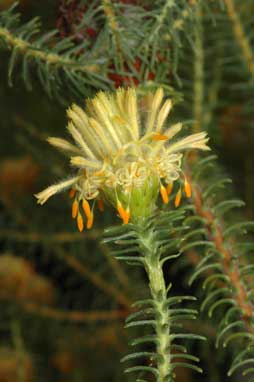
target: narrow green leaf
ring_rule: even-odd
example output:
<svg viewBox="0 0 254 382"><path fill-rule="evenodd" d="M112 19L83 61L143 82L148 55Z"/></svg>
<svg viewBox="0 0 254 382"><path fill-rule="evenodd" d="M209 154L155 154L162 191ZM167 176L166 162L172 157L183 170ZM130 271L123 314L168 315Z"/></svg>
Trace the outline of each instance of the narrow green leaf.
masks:
<svg viewBox="0 0 254 382"><path fill-rule="evenodd" d="M8 69L8 84L11 88L13 86L12 77L12 76L14 69L15 65L17 61L20 48L18 47L17 47L13 49L10 59Z"/></svg>
<svg viewBox="0 0 254 382"><path fill-rule="evenodd" d="M214 298L219 296L221 294L231 294L231 290L230 292L229 288L219 288L221 289L217 289L214 291L210 292L201 305L201 311L203 311L206 307L206 306L210 304L210 303Z"/></svg>
<svg viewBox="0 0 254 382"><path fill-rule="evenodd" d="M242 207L246 204L243 201L235 199L236 200L226 200L219 203L214 207L215 214L220 217L231 209L233 208Z"/></svg>
<svg viewBox="0 0 254 382"><path fill-rule="evenodd" d="M235 365L228 371L227 375L230 376L239 368L247 364L252 363L254 364L254 358L249 358L251 359L248 359L241 361Z"/></svg>
<svg viewBox="0 0 254 382"><path fill-rule="evenodd" d="M227 347L229 342L233 340L241 338L241 339L246 338L247 338L253 341L254 337L254 335L250 333L246 332L239 332L237 333L232 334L224 341L223 346L224 348Z"/></svg>
<svg viewBox="0 0 254 382"><path fill-rule="evenodd" d="M202 246L207 247L214 248L214 243L212 242L201 240L200 241L196 241L191 243L189 243L185 245L181 248L181 252L184 252L198 246Z"/></svg>
<svg viewBox="0 0 254 382"><path fill-rule="evenodd" d="M138 317L143 316L152 315L150 314L155 314L156 310L153 308L148 308L137 312L135 312L131 314L127 317L125 322L127 323Z"/></svg>
<svg viewBox="0 0 254 382"><path fill-rule="evenodd" d="M152 367L146 366L133 366L135 367L131 367L125 370L125 373L138 372L150 372L156 376L157 378L159 377L159 373L157 369Z"/></svg>
<svg viewBox="0 0 254 382"><path fill-rule="evenodd" d="M209 284L213 282L214 281L221 280L227 283L231 280L229 278L228 276L223 274L218 273L216 274L215 274L208 276L204 282L202 287L204 288L202 289L206 289L208 285Z"/></svg>
<svg viewBox="0 0 254 382"><path fill-rule="evenodd" d="M229 178L225 178L227 179L221 179L213 183L209 186L207 188L203 193L203 196L204 200L208 198L216 189L220 188L224 188L226 184L228 184L232 183L232 180Z"/></svg>
<svg viewBox="0 0 254 382"><path fill-rule="evenodd" d="M229 298L225 298L223 299L222 299L214 303L211 307L208 312L208 316L211 318L215 309L220 306L226 304L230 304L235 305L235 301L233 299Z"/></svg>
<svg viewBox="0 0 254 382"><path fill-rule="evenodd" d="M134 346L145 343L157 343L157 336L155 335L145 335L147 336L140 337L136 339L131 340L130 343L131 346Z"/></svg>
<svg viewBox="0 0 254 382"><path fill-rule="evenodd" d="M148 357L156 360L157 354L153 352L137 352L124 356L120 361L120 362L124 362L135 359L140 358L144 358Z"/></svg>
<svg viewBox="0 0 254 382"><path fill-rule="evenodd" d="M222 270L222 265L219 263L215 263L213 264L205 265L204 267L200 268L195 272L194 272L189 281L189 285L193 285L192 284L203 272L207 272L208 270L215 269Z"/></svg>
<svg viewBox="0 0 254 382"><path fill-rule="evenodd" d="M219 344L220 341L223 336L228 331L238 327L243 328L245 325L243 321L236 321L238 322L234 322L230 324L229 324L218 334L217 335L215 346L218 348Z"/></svg>
<svg viewBox="0 0 254 382"><path fill-rule="evenodd" d="M125 328L135 327L135 326L152 325L154 328L156 325L156 321L154 320L141 320L139 321L133 321L129 323L128 322L125 326Z"/></svg>
<svg viewBox="0 0 254 382"><path fill-rule="evenodd" d="M175 369L177 367L181 367L188 368L194 370L199 373L203 373L202 369L198 367L197 366L190 363L180 362L174 362L172 365L172 369Z"/></svg>
<svg viewBox="0 0 254 382"><path fill-rule="evenodd" d="M231 226L224 230L223 235L224 239L228 238L231 235L239 231L238 233L247 233L247 229L251 229L254 228L254 222L252 221L246 221L248 222L243 222L237 223Z"/></svg>

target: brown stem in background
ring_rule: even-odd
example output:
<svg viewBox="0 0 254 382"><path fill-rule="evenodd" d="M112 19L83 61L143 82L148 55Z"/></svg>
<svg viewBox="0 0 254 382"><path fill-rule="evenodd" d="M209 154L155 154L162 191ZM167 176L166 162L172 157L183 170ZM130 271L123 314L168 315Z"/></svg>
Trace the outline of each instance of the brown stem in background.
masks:
<svg viewBox="0 0 254 382"><path fill-rule="evenodd" d="M93 311L89 312L75 311L66 311L44 306L37 305L33 303L27 303L21 306L26 310L26 312L38 315L45 317L59 320L63 320L77 322L84 322L103 321L123 319L126 318L130 311L125 310L105 311Z"/></svg>
<svg viewBox="0 0 254 382"><path fill-rule="evenodd" d="M129 309L132 303L126 295L121 291L120 291L118 287L113 285L109 283L104 279L87 266L87 264L82 263L77 259L70 254L66 253L62 248L59 248L54 251L59 257L64 259L64 260L71 268L76 270L80 274L86 278L90 281L101 290L112 297L113 296L117 302L128 309Z"/></svg>
<svg viewBox="0 0 254 382"><path fill-rule="evenodd" d="M253 305L249 301L246 288L241 279L240 275L240 271L236 261L234 261L233 251L228 242L224 242L222 227L222 223L217 223L218 219L213 212L211 208L203 203L202 194L198 186L192 183L193 195L193 202L196 210L196 214L206 220L205 226L207 233L207 238L214 243L216 249L222 256L222 267L225 274L229 277L230 283L233 287L232 296L236 304L241 310L242 318L245 323L247 329L250 333L254 333L254 329L251 321L253 309ZM188 181L191 181L190 176Z"/></svg>

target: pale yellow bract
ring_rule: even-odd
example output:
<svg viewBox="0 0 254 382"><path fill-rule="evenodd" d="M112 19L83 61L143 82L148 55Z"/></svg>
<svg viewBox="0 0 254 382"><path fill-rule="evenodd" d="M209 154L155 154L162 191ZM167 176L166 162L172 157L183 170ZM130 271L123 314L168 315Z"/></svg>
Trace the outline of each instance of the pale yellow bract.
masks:
<svg viewBox="0 0 254 382"><path fill-rule="evenodd" d="M93 99L87 101L85 110L75 104L67 110L69 121L67 128L75 144L70 143L64 139L52 137L48 139L49 143L61 150L69 153L71 165L78 171L75 176L47 188L36 195L39 204L43 204L53 195L66 189L70 189L70 196L74 198L72 213L73 218L77 219L78 228L81 232L84 227L83 217L79 207L80 203L87 220L87 228L92 228L93 218L94 200L98 201L99 209L103 208L104 199L116 208L125 225L132 219L148 216L154 211L159 190L164 203L168 203L173 183L179 179L183 181L186 195L190 197L191 189L181 169L182 158L184 150L194 149L209 150L207 143L208 139L205 132L189 135L178 140L173 139L182 128L182 124L178 123L169 127L165 127L167 117L172 107L172 101L167 99L163 102L163 89L159 88L154 94L149 93L138 101L135 88L124 89L120 88L114 93L99 92ZM179 205L181 198L181 186L176 194L175 207ZM88 201L93 201L91 207Z"/></svg>

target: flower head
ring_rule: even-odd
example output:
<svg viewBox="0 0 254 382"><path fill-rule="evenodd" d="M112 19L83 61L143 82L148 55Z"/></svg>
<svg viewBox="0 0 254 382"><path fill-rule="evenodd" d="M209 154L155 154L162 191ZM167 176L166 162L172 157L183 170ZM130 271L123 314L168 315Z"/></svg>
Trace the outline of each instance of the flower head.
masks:
<svg viewBox="0 0 254 382"><path fill-rule="evenodd" d="M209 150L207 143L208 139L205 132L194 134L177 140L173 139L182 128L181 122L168 127L164 126L169 113L172 107L172 102L168 98L163 104L163 91L160 87L154 94L148 94L139 106L135 88L119 89L114 93L99 92L93 99L87 101L85 110L75 104L67 110L69 121L67 128L75 144L69 142L63 139L53 137L48 139L50 144L70 154L70 163L76 170L75 176L47 188L36 195L39 204L44 204L52 195L69 188L70 195L73 199L72 216L76 219L80 231L84 229L83 215L85 215L87 228L91 228L93 221L93 212L95 201L97 201L99 209L103 210L103 201L110 203L118 212L125 225L129 220L147 216L154 211L159 191L164 203L168 203L173 184L177 180L183 182L186 196L191 196L190 186L181 168L183 151L191 149ZM175 199L175 207L179 205L182 192L180 186Z"/></svg>

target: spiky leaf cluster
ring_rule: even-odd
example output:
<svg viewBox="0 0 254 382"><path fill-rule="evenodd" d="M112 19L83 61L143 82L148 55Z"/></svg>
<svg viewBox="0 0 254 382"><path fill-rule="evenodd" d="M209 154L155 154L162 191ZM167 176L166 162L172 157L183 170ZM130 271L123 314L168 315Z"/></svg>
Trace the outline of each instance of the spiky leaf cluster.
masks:
<svg viewBox="0 0 254 382"><path fill-rule="evenodd" d="M24 23L20 22L20 16L16 11L17 3L5 11L0 13L0 48L10 51L10 57L8 67L8 81L12 86L14 70L17 65L21 65L21 74L27 89L31 90L36 76L50 98L57 99L62 102L70 97L80 99L91 94L92 89L108 89L120 84L124 85L139 84L143 87L165 85L172 93L172 88L166 84L171 73L177 76L178 51L184 36L191 36L191 27L192 17L195 6L184 0L177 2L170 0L140 5L117 3L107 0L100 1L93 1L87 8L79 25L76 27L77 31L91 24L96 25L96 35L92 44L90 40L84 37L80 43L75 42L75 35L60 39L58 29L39 34L41 27L38 17Z"/></svg>
<svg viewBox="0 0 254 382"><path fill-rule="evenodd" d="M193 213L185 219L185 224L190 226L189 232L185 235L181 250L187 254L193 251L199 254L199 260L188 282L191 286L197 279L202 279L202 285L204 296L201 306L201 311L207 311L209 317L217 321L218 328L216 342L216 347L222 346L225 348L229 345L234 345L234 355L228 374L230 376L237 371L242 371L244 375L253 374L254 352L253 342L254 338L253 299L253 266L250 252L254 249L251 233L254 227L254 221L236 221L232 211L244 205L241 200L233 199L221 199L221 191L231 180L221 175L215 163L215 157L211 156L199 162L195 167L194 175L192 180L194 192L192 209ZM207 174L209 170L209 185ZM210 181L213 173L213 182Z"/></svg>

